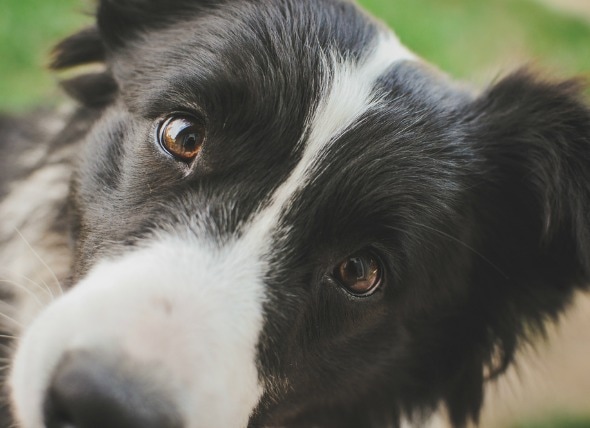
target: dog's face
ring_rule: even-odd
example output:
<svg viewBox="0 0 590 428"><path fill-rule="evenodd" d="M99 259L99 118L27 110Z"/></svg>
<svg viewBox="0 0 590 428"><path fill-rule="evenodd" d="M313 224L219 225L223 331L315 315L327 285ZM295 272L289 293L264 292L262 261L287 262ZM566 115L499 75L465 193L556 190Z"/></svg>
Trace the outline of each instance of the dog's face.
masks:
<svg viewBox="0 0 590 428"><path fill-rule="evenodd" d="M455 423L478 414L486 371L494 374L509 364L521 333L556 314L588 273L588 205L590 117L573 83L548 84L524 74L513 75L479 97L456 88L415 58L391 33L347 3L336 1L102 1L97 26L64 42L55 61L58 67L104 58L108 71L71 82L69 90L85 101L101 103L103 112L80 146L80 159L72 183L70 210L75 256L71 290L43 311L22 338L10 380L15 413L23 428L58 427L95 427L396 426L401 416L431 410L444 401Z"/></svg>

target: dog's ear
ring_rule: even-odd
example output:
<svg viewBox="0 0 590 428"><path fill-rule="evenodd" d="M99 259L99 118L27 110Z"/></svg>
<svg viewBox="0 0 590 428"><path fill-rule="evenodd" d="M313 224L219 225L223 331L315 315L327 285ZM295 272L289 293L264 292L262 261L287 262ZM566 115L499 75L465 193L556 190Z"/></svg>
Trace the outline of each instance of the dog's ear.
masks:
<svg viewBox="0 0 590 428"><path fill-rule="evenodd" d="M478 222L482 225L479 250L486 260L481 259L474 273L476 277L474 295L489 334L488 359L495 360L497 372L501 372L509 363L519 342L533 332L542 332L545 321L556 318L567 305L576 290L586 288L590 278L590 110L583 98L583 84L575 80L553 82L541 79L526 71L520 71L497 83L470 105L466 116L469 129L469 146L474 148L473 157L477 179L473 184Z"/></svg>
<svg viewBox="0 0 590 428"><path fill-rule="evenodd" d="M181 22L197 13L202 9L219 4L221 0L100 0L97 15L97 21L105 42L110 47L114 49L122 45L137 34Z"/></svg>
<svg viewBox="0 0 590 428"><path fill-rule="evenodd" d="M86 65L94 63L104 63L106 55L106 48L98 28L94 27L89 27L65 39L56 45L52 53L52 59L49 66L54 70L62 70ZM62 80L61 85L66 93L84 105L91 107L101 107L111 102L115 97L117 90L117 84L107 69L100 72L88 72L73 78Z"/></svg>
<svg viewBox="0 0 590 428"><path fill-rule="evenodd" d="M55 70L59 70L85 64L97 62L103 62L105 58L105 48L100 34L97 28L93 26L82 30L63 40L59 44L55 46L52 53L53 57L49 67Z"/></svg>
<svg viewBox="0 0 590 428"><path fill-rule="evenodd" d="M137 36L144 32L174 24L190 18L203 9L219 4L221 0L100 0L96 15L97 25L83 30L65 39L55 47L50 67L55 70L62 70L92 63L106 62L113 53ZM113 102L119 88L107 65L105 72L83 74L61 82L62 87L72 97L88 107L100 107Z"/></svg>

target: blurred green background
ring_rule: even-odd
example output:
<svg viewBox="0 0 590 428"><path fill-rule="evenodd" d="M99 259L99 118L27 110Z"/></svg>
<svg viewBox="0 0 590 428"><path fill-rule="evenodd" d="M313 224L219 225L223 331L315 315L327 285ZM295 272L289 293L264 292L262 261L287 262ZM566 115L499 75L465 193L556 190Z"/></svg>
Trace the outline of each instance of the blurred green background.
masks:
<svg viewBox="0 0 590 428"><path fill-rule="evenodd" d="M453 76L482 85L524 64L528 64L557 76L584 75L590 77L590 0L358 0L367 8L394 28L403 42L419 55ZM40 104L57 104L64 99L55 84L57 77L44 70L51 46L61 38L91 22L92 2L88 0L0 0L0 110L18 112ZM525 421L514 428L590 428L590 418L574 415L556 415L529 422Z"/></svg>
<svg viewBox="0 0 590 428"><path fill-rule="evenodd" d="M590 72L590 0L544 0L560 4L576 4L588 14L570 13L552 9L532 0L359 0L372 12L395 28L402 41L421 56L457 78L466 78L476 83L487 82L523 63L531 64L563 76ZM44 71L48 51L57 40L89 22L93 6L92 0L0 0L0 110L21 111L41 102L45 103L56 102L55 77Z"/></svg>

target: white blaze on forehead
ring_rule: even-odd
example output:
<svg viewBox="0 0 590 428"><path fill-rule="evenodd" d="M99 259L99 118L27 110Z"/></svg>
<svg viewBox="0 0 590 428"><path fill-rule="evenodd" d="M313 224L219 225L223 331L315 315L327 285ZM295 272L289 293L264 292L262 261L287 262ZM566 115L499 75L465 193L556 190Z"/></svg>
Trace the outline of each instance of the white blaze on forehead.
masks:
<svg viewBox="0 0 590 428"><path fill-rule="evenodd" d="M269 268L266 258L272 244L272 236L296 194L309 183L317 172L323 156L338 137L357 122L362 115L381 101L374 85L394 62L415 58L391 34L381 35L366 56L356 61L336 54L326 55L323 69L325 87L315 110L307 121L301 159L289 176L276 190L269 201L245 227L242 236L221 245L217 241L177 231L177 237L163 236L156 241L119 259L98 264L81 283L41 314L26 334L17 353L10 381L17 415L25 428L41 428L43 396L54 369L64 352L73 349L97 349L119 351L158 366L168 377L162 381L170 382L176 404L180 406L187 428L241 427L245 425L262 392L257 375L256 348L263 326L264 278Z"/></svg>
<svg viewBox="0 0 590 428"><path fill-rule="evenodd" d="M281 184L272 197L270 204L263 209L254 220L246 234L253 236L257 236L263 246L270 243L269 233L277 227L282 213L287 209L294 195L311 181L323 157L328 151L332 143L344 132L355 124L364 113L377 106L380 101L380 96L375 90L376 81L396 62L416 59L415 55L402 45L393 33L387 32L377 36L374 48L364 57L357 61L343 57L336 53L330 53L324 57L324 80L327 84L314 113L308 121L302 141L305 145L301 159L285 182Z"/></svg>

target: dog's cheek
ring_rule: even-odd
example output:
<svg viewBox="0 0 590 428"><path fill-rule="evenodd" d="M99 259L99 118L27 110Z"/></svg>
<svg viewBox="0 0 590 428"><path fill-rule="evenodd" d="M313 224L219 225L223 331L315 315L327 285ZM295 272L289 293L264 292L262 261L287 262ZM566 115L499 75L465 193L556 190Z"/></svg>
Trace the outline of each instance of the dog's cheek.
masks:
<svg viewBox="0 0 590 428"><path fill-rule="evenodd" d="M125 256L119 260L102 262L72 290L41 314L23 338L17 352L10 380L14 410L20 423L27 427L43 426L43 409L46 391L56 368L66 353L81 351L114 358L124 366L144 367L141 381L157 385L171 399L185 426L203 426L212 427L245 426L262 393L256 366L256 348L262 323L263 290L255 263L238 278L231 278L234 263L241 263L239 250L213 250L204 245L171 238Z"/></svg>

